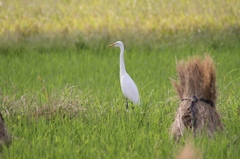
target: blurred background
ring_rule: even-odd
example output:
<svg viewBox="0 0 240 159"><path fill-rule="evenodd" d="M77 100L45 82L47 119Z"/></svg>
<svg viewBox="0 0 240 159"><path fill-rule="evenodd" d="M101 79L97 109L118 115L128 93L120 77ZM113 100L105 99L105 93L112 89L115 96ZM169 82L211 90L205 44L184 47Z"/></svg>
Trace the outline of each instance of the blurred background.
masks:
<svg viewBox="0 0 240 159"><path fill-rule="evenodd" d="M40 1L36 0L5 0L0 2L0 29L1 49L5 48L11 45L28 45L32 47L46 49L56 47L74 47L80 49L94 48L104 46L110 42L121 40L128 44L146 48L161 47L164 45L174 45L188 42L192 44L206 44L211 47L216 48L226 45L234 45L240 42L240 2L237 0L177 0L124 0L120 1L102 0L44 0Z"/></svg>

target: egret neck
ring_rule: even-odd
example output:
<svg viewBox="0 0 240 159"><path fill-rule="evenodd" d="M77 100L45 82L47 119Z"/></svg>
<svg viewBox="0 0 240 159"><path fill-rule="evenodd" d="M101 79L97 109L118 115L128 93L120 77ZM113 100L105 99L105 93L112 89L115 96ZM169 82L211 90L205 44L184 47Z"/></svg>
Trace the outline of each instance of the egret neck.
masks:
<svg viewBox="0 0 240 159"><path fill-rule="evenodd" d="M120 78L124 76L126 73L125 65L124 60L124 45L121 45L120 48Z"/></svg>

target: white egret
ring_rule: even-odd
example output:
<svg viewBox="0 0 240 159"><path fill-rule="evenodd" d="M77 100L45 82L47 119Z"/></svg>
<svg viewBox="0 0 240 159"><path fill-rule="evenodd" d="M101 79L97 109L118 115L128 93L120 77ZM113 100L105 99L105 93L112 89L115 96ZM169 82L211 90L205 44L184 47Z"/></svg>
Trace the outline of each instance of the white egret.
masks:
<svg viewBox="0 0 240 159"><path fill-rule="evenodd" d="M128 100L130 100L134 105L139 104L140 104L139 94L138 89L136 85L132 79L128 74L126 71L125 67L124 58L124 44L120 41L118 41L114 43L108 46L111 47L119 47L120 49L120 81L122 93L123 93L126 99L126 108L128 111Z"/></svg>

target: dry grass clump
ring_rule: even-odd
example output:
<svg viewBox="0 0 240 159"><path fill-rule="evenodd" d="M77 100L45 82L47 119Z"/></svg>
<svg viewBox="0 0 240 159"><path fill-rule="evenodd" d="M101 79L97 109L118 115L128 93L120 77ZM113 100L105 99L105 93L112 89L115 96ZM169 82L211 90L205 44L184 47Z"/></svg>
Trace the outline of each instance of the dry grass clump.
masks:
<svg viewBox="0 0 240 159"><path fill-rule="evenodd" d="M223 128L219 115L216 109L217 90L216 87L216 74L213 60L210 56L206 56L203 60L198 57L191 58L186 61L181 61L177 63L178 81L173 80L172 83L181 101L178 109L176 117L172 125L172 133L177 141L183 135L185 128L192 129L194 134L202 132L203 128L207 133L210 137L218 130L222 130Z"/></svg>
<svg viewBox="0 0 240 159"><path fill-rule="evenodd" d="M77 116L82 113L85 113L86 109L85 105L89 105L88 96L81 91L77 89L76 90L74 86L67 86L62 90L58 90L50 93L50 94L46 93L46 92L44 88L42 93L30 95L30 96L26 94L21 97L22 98L17 98L16 95L10 96L6 95L2 96L2 106L5 111L9 116L14 117L18 116L21 117L21 116L31 118L37 119L41 117L43 117L46 119L52 119L56 117L67 117L72 118Z"/></svg>

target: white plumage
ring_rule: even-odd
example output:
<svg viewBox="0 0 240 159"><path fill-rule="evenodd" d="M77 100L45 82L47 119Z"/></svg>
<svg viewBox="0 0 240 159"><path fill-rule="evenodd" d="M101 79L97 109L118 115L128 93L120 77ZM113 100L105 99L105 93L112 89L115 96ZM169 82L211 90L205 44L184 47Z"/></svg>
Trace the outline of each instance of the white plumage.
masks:
<svg viewBox="0 0 240 159"><path fill-rule="evenodd" d="M130 100L134 105L139 104L140 104L139 94L138 89L136 85L132 79L128 74L126 71L125 67L124 58L124 44L120 41L118 41L114 43L108 46L111 47L119 47L120 49L120 81L122 93L123 93L126 99L126 105L126 109L128 109L128 102L127 100Z"/></svg>

